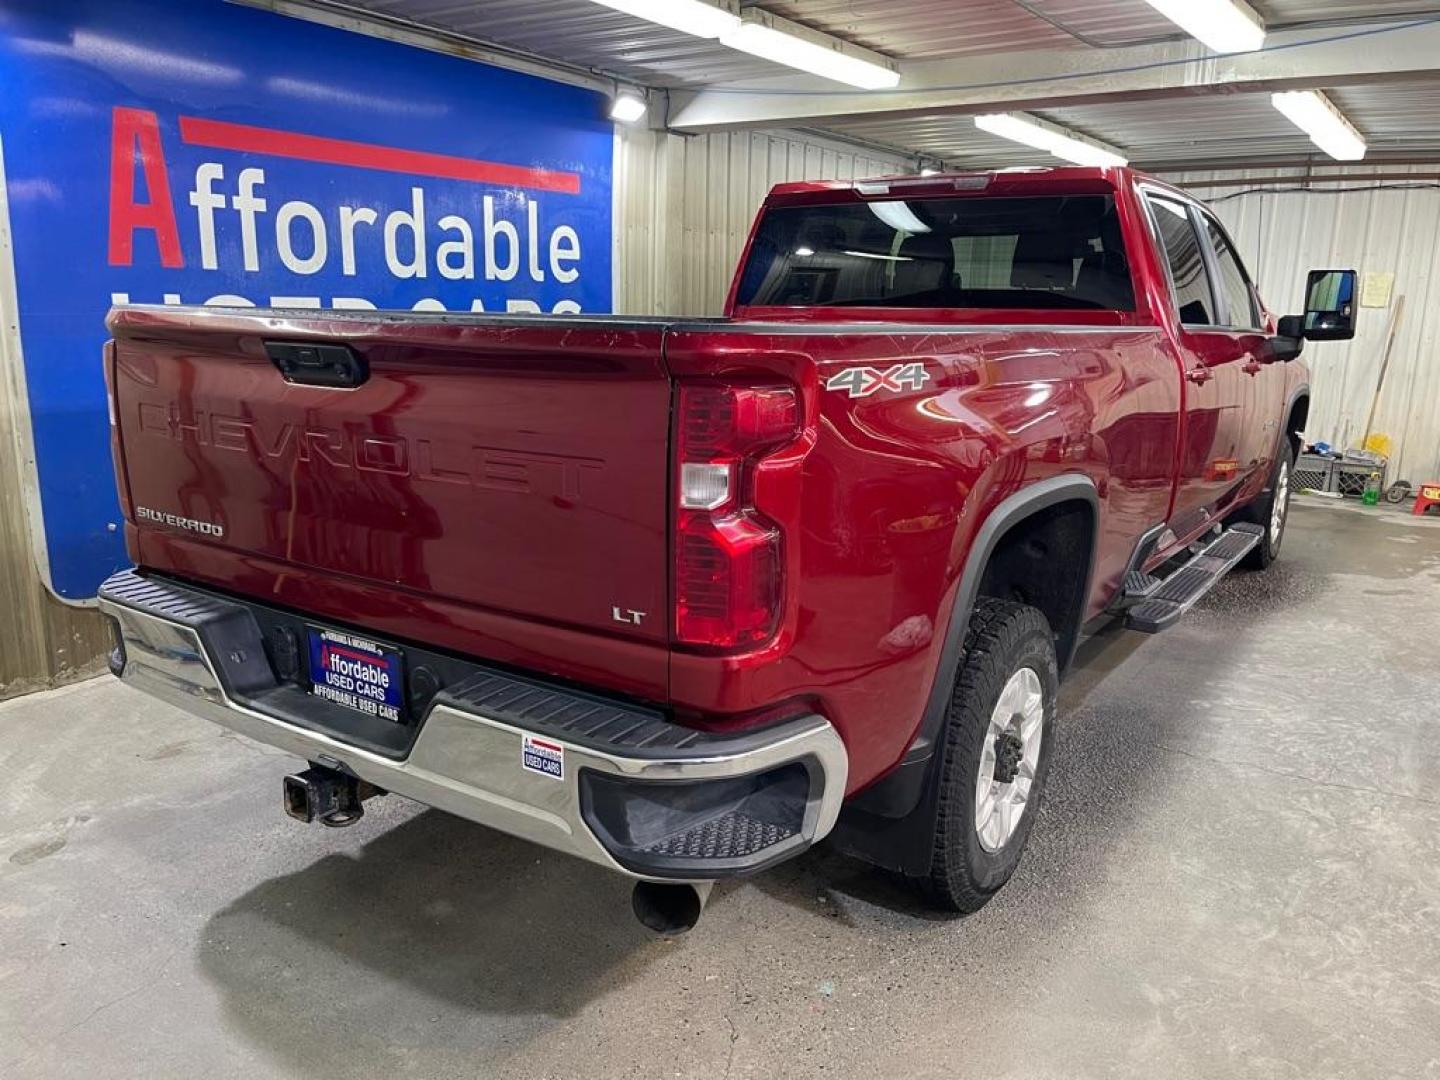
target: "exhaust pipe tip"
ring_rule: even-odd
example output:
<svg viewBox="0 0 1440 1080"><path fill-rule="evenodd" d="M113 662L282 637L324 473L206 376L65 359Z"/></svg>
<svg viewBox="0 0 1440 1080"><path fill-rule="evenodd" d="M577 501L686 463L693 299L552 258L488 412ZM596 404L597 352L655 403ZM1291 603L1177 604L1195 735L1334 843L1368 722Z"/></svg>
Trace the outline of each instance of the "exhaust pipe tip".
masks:
<svg viewBox="0 0 1440 1080"><path fill-rule="evenodd" d="M651 931L667 936L677 936L690 930L697 924L714 882L695 882L669 883L640 880L635 886L632 895L632 908L638 920Z"/></svg>

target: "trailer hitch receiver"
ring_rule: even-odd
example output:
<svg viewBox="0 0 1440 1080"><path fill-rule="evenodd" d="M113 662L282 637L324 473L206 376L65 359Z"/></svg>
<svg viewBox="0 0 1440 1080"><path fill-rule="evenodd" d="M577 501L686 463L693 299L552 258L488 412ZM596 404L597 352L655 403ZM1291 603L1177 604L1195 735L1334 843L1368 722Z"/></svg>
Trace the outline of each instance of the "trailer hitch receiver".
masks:
<svg viewBox="0 0 1440 1080"><path fill-rule="evenodd" d="M364 812L363 803L366 799L385 793L374 785L343 772L313 763L303 772L286 776L283 782L283 801L285 812L294 819L308 824L317 820L327 827L346 827L360 820Z"/></svg>

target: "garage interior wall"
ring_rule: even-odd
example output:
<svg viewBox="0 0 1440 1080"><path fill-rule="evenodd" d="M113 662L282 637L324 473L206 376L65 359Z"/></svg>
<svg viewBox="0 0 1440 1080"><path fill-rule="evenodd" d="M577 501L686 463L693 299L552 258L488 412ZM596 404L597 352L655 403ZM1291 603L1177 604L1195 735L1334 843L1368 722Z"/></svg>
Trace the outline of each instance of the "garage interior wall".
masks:
<svg viewBox="0 0 1440 1080"><path fill-rule="evenodd" d="M40 582L26 511L22 464L28 456L28 440L20 437L21 403L20 360L14 347L17 337L13 282L0 273L0 700L100 672L109 643L109 634L96 610L67 605L54 598ZM0 189L0 261L8 265L10 250L5 201Z"/></svg>
<svg viewBox="0 0 1440 1080"><path fill-rule="evenodd" d="M615 304L617 313L702 316L719 314L754 217L766 192L777 183L802 180L844 180L914 172L913 160L868 151L801 132L751 131L690 136L648 130L622 129L615 177L619 202L616 229L618 279Z"/></svg>
<svg viewBox="0 0 1440 1080"><path fill-rule="evenodd" d="M1390 436L1394 446L1386 482L1405 478L1413 484L1440 479L1440 359L1436 353L1440 324L1440 186L1435 165L1362 165L1315 169L1306 182L1294 169L1179 173L1164 177L1210 203L1230 231L1270 308L1280 314L1300 312L1307 270L1344 269L1396 275L1389 307L1358 309L1357 334L1351 342L1310 343L1303 354L1311 370L1312 402L1305 437L1341 448L1362 444L1394 316L1394 343L1372 430ZM1385 174L1384 181L1363 178Z"/></svg>

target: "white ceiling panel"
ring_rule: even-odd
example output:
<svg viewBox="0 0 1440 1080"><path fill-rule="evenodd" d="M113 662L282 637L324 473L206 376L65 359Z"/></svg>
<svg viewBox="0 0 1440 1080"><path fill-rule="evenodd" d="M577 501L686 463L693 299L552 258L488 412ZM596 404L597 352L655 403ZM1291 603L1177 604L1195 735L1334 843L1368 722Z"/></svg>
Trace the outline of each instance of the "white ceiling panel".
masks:
<svg viewBox="0 0 1440 1080"><path fill-rule="evenodd" d="M1115 47L1179 36L1175 28L1143 0L765 0L759 7L901 60L924 60L1016 50ZM363 10L657 86L693 86L780 74L785 70L712 42L691 37L585 0L351 0L344 7ZM1440 5L1405 0L1251 0L1267 24L1287 27L1359 19L1386 19L1416 13L1440 14Z"/></svg>
<svg viewBox="0 0 1440 1080"><path fill-rule="evenodd" d="M666 88L696 88L738 80L784 77L788 70L719 45L660 27L585 0L348 0L343 9L360 10L641 85ZM1178 37L1173 26L1143 0L761 0L760 7L905 62L934 61L1033 50L1053 51L1056 59L1072 51L1117 48ZM1266 93L1201 92L1194 96L1142 101L1120 101L1033 110L1047 118L1126 149L1137 163L1159 165L1171 162L1299 159L1312 154L1310 143L1271 108ZM1434 81L1334 88L1331 96L1369 140L1375 154L1440 155L1440 59ZM1033 163L1047 158L976 130L969 115L951 114L900 118L877 116L806 125L851 138L964 164ZM1440 3L1411 0L1250 0L1270 27L1329 27L1353 21L1440 16ZM1381 38L1364 47L1385 48Z"/></svg>
<svg viewBox="0 0 1440 1080"><path fill-rule="evenodd" d="M1104 103L1036 111L1044 118L1125 149L1135 163L1144 166L1220 161L1325 159L1301 133L1270 105L1268 93L1208 95L1139 102ZM1373 157L1424 157L1440 154L1440 82L1351 87L1329 91L1330 97L1367 139ZM820 126L824 130L851 138L889 143L964 166L1044 163L1053 159L975 129L971 116L950 114L916 118L860 120Z"/></svg>

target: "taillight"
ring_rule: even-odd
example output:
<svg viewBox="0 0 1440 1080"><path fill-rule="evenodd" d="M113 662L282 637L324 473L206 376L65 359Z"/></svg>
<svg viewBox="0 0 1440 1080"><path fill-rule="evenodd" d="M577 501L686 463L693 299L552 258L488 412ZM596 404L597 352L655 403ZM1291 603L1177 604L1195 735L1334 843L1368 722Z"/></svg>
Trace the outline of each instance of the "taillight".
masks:
<svg viewBox="0 0 1440 1080"><path fill-rule="evenodd" d="M782 606L784 579L781 530L753 507L753 467L765 454L795 439L800 421L797 392L789 386L746 386L700 382L680 384L677 397L677 514L675 536L675 631L678 642L701 647L732 650L761 643L774 633Z"/></svg>

